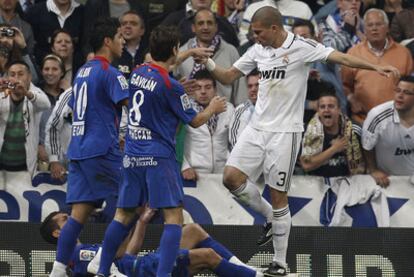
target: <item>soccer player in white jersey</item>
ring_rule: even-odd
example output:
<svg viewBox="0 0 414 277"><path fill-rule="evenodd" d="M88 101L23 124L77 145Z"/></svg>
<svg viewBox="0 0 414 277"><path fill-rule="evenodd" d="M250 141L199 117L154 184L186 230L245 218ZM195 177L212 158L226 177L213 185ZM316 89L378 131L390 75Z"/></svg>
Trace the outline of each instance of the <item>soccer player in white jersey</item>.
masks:
<svg viewBox="0 0 414 277"><path fill-rule="evenodd" d="M379 186L386 187L390 184L389 175L403 175L408 176L414 174L414 79L414 75L401 78L395 89L395 93L394 100L386 102L373 108L368 114L363 126L362 143L364 150L369 171Z"/></svg>
<svg viewBox="0 0 414 277"><path fill-rule="evenodd" d="M283 28L282 16L278 10L272 7L262 7L254 14L251 25L256 43L228 70L215 65L213 60L202 57L198 59L212 73L215 78L224 84L228 84L257 67L260 72L259 92L254 114L251 120L236 144L225 167L223 181L226 187L241 200L258 211L262 210L264 200L260 196L257 187L245 183L248 177L253 179L263 171L266 183L270 186L273 212L272 227L272 234L275 253L272 263L265 272L266 276L283 276L287 274L286 255L291 222L287 193L289 189L294 166L300 144L301 133L303 129L303 116L310 63L316 61L328 61L348 66L361 68L369 70L375 70L384 75L393 74L399 76L398 70L391 66L384 66L374 65L352 56L338 52L313 40L305 39L294 35Z"/></svg>

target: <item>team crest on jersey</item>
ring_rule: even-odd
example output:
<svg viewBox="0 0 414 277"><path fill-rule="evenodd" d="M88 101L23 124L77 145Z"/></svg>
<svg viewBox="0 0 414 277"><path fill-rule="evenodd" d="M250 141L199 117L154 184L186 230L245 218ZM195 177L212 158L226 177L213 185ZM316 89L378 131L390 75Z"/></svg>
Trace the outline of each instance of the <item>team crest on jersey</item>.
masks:
<svg viewBox="0 0 414 277"><path fill-rule="evenodd" d="M181 103L184 110L187 110L191 108L192 107L191 102L187 94L182 94L184 95L180 96L181 100Z"/></svg>
<svg viewBox="0 0 414 277"><path fill-rule="evenodd" d="M87 250L81 250L79 253L79 260L82 261L90 261L95 257L96 253L95 251Z"/></svg>
<svg viewBox="0 0 414 277"><path fill-rule="evenodd" d="M128 168L131 164L130 158L129 157L125 155L123 159L123 166L124 168Z"/></svg>
<svg viewBox="0 0 414 277"><path fill-rule="evenodd" d="M128 89L128 82L123 75L119 75L118 77L117 75L117 78L120 84L122 89L124 90Z"/></svg>
<svg viewBox="0 0 414 277"><path fill-rule="evenodd" d="M289 57L287 54L283 56L283 60L282 61L285 65L289 64Z"/></svg>

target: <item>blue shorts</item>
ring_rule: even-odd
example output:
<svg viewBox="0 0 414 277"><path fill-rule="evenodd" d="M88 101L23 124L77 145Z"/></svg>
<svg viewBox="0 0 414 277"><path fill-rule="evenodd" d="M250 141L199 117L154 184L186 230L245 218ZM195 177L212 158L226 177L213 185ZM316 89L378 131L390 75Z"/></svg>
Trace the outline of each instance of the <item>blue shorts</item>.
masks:
<svg viewBox="0 0 414 277"><path fill-rule="evenodd" d="M137 157L125 155L123 161L123 178L119 193L118 204L118 208L131 208L141 206L148 202L151 208L160 208L177 207L182 204L184 192L178 164L175 158L141 157Z"/></svg>
<svg viewBox="0 0 414 277"><path fill-rule="evenodd" d="M159 261L159 252L150 253L142 257L137 258L136 256L128 255L124 255L121 259L117 260L116 264L121 272L126 275L132 277L155 277ZM178 254L174 268L172 273L172 277L189 277L188 267L190 263L189 254L189 250L185 249L180 249Z"/></svg>
<svg viewBox="0 0 414 277"><path fill-rule="evenodd" d="M81 160L72 160L69 164L69 171L67 189L66 202L69 204L87 202L92 202L96 204L96 206L101 206L104 200L111 195L117 195L119 186L121 179L121 156L109 152L107 155Z"/></svg>

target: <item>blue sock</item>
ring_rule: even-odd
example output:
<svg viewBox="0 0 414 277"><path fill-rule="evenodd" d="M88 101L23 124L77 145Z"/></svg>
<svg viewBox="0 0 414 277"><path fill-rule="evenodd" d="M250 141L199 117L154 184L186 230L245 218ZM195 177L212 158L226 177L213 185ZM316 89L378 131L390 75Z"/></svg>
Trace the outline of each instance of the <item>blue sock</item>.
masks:
<svg viewBox="0 0 414 277"><path fill-rule="evenodd" d="M161 238L159 250L160 253L160 257L157 270L157 277L167 277L171 274L179 249L180 240L181 238L182 228L180 225L172 224L165 224L163 233Z"/></svg>
<svg viewBox="0 0 414 277"><path fill-rule="evenodd" d="M223 277L231 277L235 276L244 277L254 277L256 276L256 272L246 267L233 264L224 259L222 259L219 265L214 269L213 270L218 276Z"/></svg>
<svg viewBox="0 0 414 277"><path fill-rule="evenodd" d="M57 245L57 249L56 260L61 263L67 265L73 253L76 246L77 240L81 231L83 228L83 224L81 224L71 217L69 217L66 223L61 230L60 233Z"/></svg>
<svg viewBox="0 0 414 277"><path fill-rule="evenodd" d="M229 260L232 256L233 258L234 254L230 252L227 248L217 241L210 237L209 237L204 240L200 242L197 246L197 248L212 248L218 254L223 258L226 260Z"/></svg>
<svg viewBox="0 0 414 277"><path fill-rule="evenodd" d="M129 232L131 225L125 226L116 220L112 220L112 222L108 226L106 230L102 247L101 261L99 266L98 273L102 274L105 276L109 275L110 268L119 247Z"/></svg>

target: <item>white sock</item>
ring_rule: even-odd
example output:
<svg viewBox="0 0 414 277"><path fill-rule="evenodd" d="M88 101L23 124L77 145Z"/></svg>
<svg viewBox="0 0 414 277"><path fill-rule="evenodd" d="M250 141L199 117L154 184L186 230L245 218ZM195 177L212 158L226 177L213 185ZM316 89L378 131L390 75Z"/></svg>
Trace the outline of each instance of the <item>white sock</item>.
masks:
<svg viewBox="0 0 414 277"><path fill-rule="evenodd" d="M267 220L267 222L271 222L273 218L272 207L261 195L256 185L248 179L247 179L246 183L241 186L237 189L230 192L234 195L243 203L247 205L255 211L263 215Z"/></svg>
<svg viewBox="0 0 414 277"><path fill-rule="evenodd" d="M272 230L273 236L273 245L275 254L274 255L273 261L282 266L286 268L287 267L286 258L287 250L288 246L288 242L291 226L291 216L289 206L283 207L285 208L273 210Z"/></svg>
<svg viewBox="0 0 414 277"><path fill-rule="evenodd" d="M258 270L254 267L248 265L244 263L235 256L232 256L228 261L233 264L245 267L250 269L254 271Z"/></svg>
<svg viewBox="0 0 414 277"><path fill-rule="evenodd" d="M53 265L52 271L51 272L49 276L50 277L65 277L67 276L66 271L66 265L60 262L56 261L55 261Z"/></svg>
<svg viewBox="0 0 414 277"><path fill-rule="evenodd" d="M233 256L229 259L228 263L229 262L233 264L245 267L250 269L256 272L256 277L264 277L263 273L256 268L252 266L248 265L244 263L235 256Z"/></svg>

